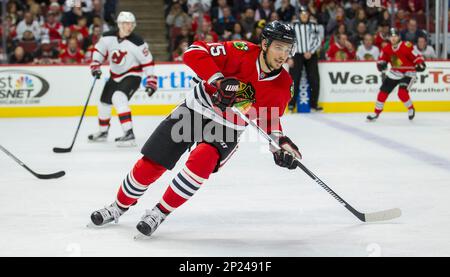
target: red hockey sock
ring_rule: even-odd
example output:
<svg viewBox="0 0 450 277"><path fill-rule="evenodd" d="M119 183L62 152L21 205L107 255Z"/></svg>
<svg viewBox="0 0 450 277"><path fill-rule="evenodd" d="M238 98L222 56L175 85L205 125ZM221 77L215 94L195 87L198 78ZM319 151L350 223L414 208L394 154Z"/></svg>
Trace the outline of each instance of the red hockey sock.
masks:
<svg viewBox="0 0 450 277"><path fill-rule="evenodd" d="M192 197L214 170L220 157L216 148L209 144L201 143L192 151L185 166L172 181L163 196L158 205L160 210L165 213L169 213L176 209Z"/></svg>
<svg viewBox="0 0 450 277"><path fill-rule="evenodd" d="M399 98L404 104L407 109L411 109L414 108L413 104L410 98L408 90L406 88L402 88L400 87L398 91L398 96Z"/></svg>
<svg viewBox="0 0 450 277"><path fill-rule="evenodd" d="M375 113L377 114L381 113L384 107L384 104L386 100L387 99L389 94L387 92L381 91L378 94L375 109Z"/></svg>
<svg viewBox="0 0 450 277"><path fill-rule="evenodd" d="M134 204L145 192L149 186L151 184L159 178L166 170L166 168L150 160L145 157L139 159L131 171L126 177L122 183L117 194L117 198L116 201L119 206L123 208L127 208Z"/></svg>
<svg viewBox="0 0 450 277"><path fill-rule="evenodd" d="M121 124L124 131L126 131L130 129L132 129L132 119L131 112L123 112L125 113L120 113L118 114L119 120Z"/></svg>
<svg viewBox="0 0 450 277"><path fill-rule="evenodd" d="M101 119L103 118L98 118L100 129L100 131L105 132L107 131L110 125L110 119L112 118Z"/></svg>

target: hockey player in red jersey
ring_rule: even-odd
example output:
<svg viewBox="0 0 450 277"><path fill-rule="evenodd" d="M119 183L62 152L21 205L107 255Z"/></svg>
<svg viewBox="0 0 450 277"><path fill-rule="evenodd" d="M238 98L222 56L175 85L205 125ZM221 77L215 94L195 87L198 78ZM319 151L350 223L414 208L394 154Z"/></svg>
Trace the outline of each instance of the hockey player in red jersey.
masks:
<svg viewBox="0 0 450 277"><path fill-rule="evenodd" d="M136 227L142 235L150 236L168 215L192 197L213 172L217 172L229 159L237 148L239 137L245 128L245 122L238 120L238 116L231 111L230 106L238 107L270 134L281 145L282 150L272 150L275 163L279 166L291 169L297 168L297 158L301 158L298 148L282 131L280 119L291 97L292 81L288 73L282 66L288 58L294 44L295 34L289 25L276 21L266 25L262 33L261 46L241 41L231 41L219 43L194 42L184 54L184 61L197 75L193 80L196 84L184 102L177 107L156 129L141 150L143 156L137 163L121 184L115 202L109 206L92 213L91 220L95 225L103 225L113 221L118 222L119 217L138 201L152 183L156 181L166 170L171 170L185 151L196 143L196 147L192 150L184 167L171 182L158 204L152 210L148 209ZM180 130L187 139L179 141ZM200 129L200 134L193 129ZM215 128L214 132L207 131Z"/></svg>
<svg viewBox="0 0 450 277"><path fill-rule="evenodd" d="M154 61L147 44L143 39L133 32L136 25L136 21L134 15L129 12L122 11L117 17L118 28L105 33L96 44L93 54L91 65L91 74L96 78L100 78L101 74L101 64L106 61L109 61L110 67L110 78L106 83L100 98L98 109L99 131L88 136L89 142L97 142L106 141L110 125L112 106L114 105L122 127L124 135L115 139L118 146L135 146L135 138L132 126L132 119L131 110L129 106L129 101L134 94L140 87L142 74L146 78L145 85L145 89L149 96L153 95L157 89L157 78L154 74Z"/></svg>
<svg viewBox="0 0 450 277"><path fill-rule="evenodd" d="M414 45L409 42L401 41L397 29L391 27L390 34L390 40L391 44L386 45L382 50L377 65L378 71L385 71L389 62L391 64L391 68L388 73L382 84L378 94L374 113L367 116L368 121L373 121L377 119L382 111L385 103L389 95L398 84L398 96L408 110L408 117L411 121L415 115L415 109L408 91L409 87L414 83L416 76L416 72L423 72L426 67L423 57L419 53L414 50Z"/></svg>

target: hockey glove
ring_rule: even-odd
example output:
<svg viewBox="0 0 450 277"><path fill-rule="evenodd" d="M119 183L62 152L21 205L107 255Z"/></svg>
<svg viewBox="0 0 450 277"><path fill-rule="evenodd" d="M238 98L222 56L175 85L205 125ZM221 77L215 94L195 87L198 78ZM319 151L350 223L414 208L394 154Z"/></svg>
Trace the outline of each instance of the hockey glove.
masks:
<svg viewBox="0 0 450 277"><path fill-rule="evenodd" d="M378 71L382 72L383 71L387 69L387 62L383 61L379 61L377 64L377 67Z"/></svg>
<svg viewBox="0 0 450 277"><path fill-rule="evenodd" d="M277 165L281 167L285 167L289 169L294 169L298 166L298 162L295 158L301 159L302 157L297 146L286 136L281 136L278 140L279 146L280 144L281 149L274 152L273 153L274 160Z"/></svg>
<svg viewBox="0 0 450 277"><path fill-rule="evenodd" d="M235 78L223 78L215 82L214 85L217 89L215 93L211 97L213 104L220 108L220 110L225 111L227 107L232 107L235 102L236 98L236 94L239 90L241 82Z"/></svg>
<svg viewBox="0 0 450 277"><path fill-rule="evenodd" d="M147 93L150 98L156 91L158 86L157 85L157 77L154 75L150 75L152 76L148 76L146 80L145 90Z"/></svg>
<svg viewBox="0 0 450 277"><path fill-rule="evenodd" d="M416 65L415 64L415 68L417 72L421 72L425 71L426 67L425 63L420 63Z"/></svg>
<svg viewBox="0 0 450 277"><path fill-rule="evenodd" d="M100 63L96 62L92 62L94 63L91 63L90 67L91 71L91 75L97 79L101 79L100 78L102 74L102 72L100 66L101 66Z"/></svg>

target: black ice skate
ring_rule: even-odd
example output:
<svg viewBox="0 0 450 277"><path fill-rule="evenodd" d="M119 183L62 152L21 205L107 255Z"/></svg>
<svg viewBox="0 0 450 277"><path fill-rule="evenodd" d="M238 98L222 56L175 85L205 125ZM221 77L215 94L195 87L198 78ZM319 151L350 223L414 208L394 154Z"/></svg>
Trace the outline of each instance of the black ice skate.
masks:
<svg viewBox="0 0 450 277"><path fill-rule="evenodd" d="M92 134L91 133L88 137L88 141L91 142L103 142L107 140L108 134L108 130L103 132L100 131L96 133Z"/></svg>
<svg viewBox="0 0 450 277"><path fill-rule="evenodd" d="M413 108L409 109L408 110L408 116L409 120L413 120L413 119L415 116L415 109Z"/></svg>
<svg viewBox="0 0 450 277"><path fill-rule="evenodd" d="M375 113L367 115L367 117L366 117L368 121L375 121L379 116L379 114Z"/></svg>
<svg viewBox="0 0 450 277"><path fill-rule="evenodd" d="M115 141L118 147L131 147L136 146L135 140L135 136L132 129L126 131L125 135L121 137L116 138Z"/></svg>
<svg viewBox="0 0 450 277"><path fill-rule="evenodd" d="M159 226L165 219L168 216L162 212L159 208L155 206L152 210L146 210L146 212L143 216L141 220L137 225L136 227L139 232L139 234L134 238L137 239L143 236L147 236L148 237L152 235L152 234Z"/></svg>
<svg viewBox="0 0 450 277"><path fill-rule="evenodd" d="M119 208L115 202L112 204L102 209L95 211L91 214L91 220L93 224L97 226L101 226L111 222L113 221L116 223L118 223L119 218L126 210Z"/></svg>

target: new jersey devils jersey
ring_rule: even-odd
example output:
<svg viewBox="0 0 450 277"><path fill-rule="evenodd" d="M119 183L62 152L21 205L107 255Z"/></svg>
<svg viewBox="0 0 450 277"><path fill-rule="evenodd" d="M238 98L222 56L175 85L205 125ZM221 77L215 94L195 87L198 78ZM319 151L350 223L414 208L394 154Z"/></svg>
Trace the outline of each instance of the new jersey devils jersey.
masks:
<svg viewBox="0 0 450 277"><path fill-rule="evenodd" d="M379 61L384 61L391 64L391 68L387 75L391 79L397 80L401 79L406 76L410 77L414 77L416 72L415 65L419 64L424 62L422 55L418 52L414 50L413 44L410 42L404 42L402 41L395 47L390 44L385 46L380 54Z"/></svg>
<svg viewBox="0 0 450 277"><path fill-rule="evenodd" d="M193 93L189 94L186 99L187 106L192 109L215 121L232 128L240 130L245 128L244 124L237 124L238 120L225 120L217 114L224 115L213 105L210 97L216 89L209 84L223 76L236 78L242 82L246 83L246 89L249 94L253 94L255 101L247 115L251 119L258 118L258 124L269 133L281 132L281 127L279 119L283 114L286 107L291 97L292 85L292 80L288 72L283 68L277 71L268 74L262 71L259 63L260 47L252 43L240 41L231 41L216 43L208 43L201 41L196 41L186 50L183 57L185 64L191 68L198 76L192 80L198 84L194 87Z"/></svg>
<svg viewBox="0 0 450 277"><path fill-rule="evenodd" d="M133 33L128 37L121 39L119 38L117 29L104 33L95 46L92 61L102 63L106 60L109 60L111 77L118 82L127 76L133 75L136 76L141 76L143 72L147 76L153 75L154 67L154 63L152 55L149 50L147 43L137 35Z"/></svg>

